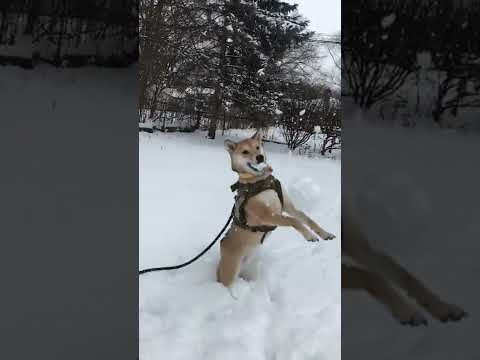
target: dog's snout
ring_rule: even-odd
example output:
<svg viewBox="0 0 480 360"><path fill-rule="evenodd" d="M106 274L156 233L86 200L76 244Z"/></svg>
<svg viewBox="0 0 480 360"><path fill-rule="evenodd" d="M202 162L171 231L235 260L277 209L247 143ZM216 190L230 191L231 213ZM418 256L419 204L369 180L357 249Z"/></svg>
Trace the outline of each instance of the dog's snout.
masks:
<svg viewBox="0 0 480 360"><path fill-rule="evenodd" d="M256 159L258 163L262 163L266 160L265 159L263 155L258 155L257 154Z"/></svg>

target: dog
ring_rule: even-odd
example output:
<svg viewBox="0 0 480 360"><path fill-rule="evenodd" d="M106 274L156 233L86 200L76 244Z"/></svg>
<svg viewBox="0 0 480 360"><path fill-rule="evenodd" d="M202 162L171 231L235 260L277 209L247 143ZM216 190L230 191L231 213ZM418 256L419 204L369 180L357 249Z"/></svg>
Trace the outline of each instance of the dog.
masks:
<svg viewBox="0 0 480 360"><path fill-rule="evenodd" d="M370 246L370 243L355 217L352 205L342 198L342 272L341 276L342 289L365 290L375 299L387 306L394 318L404 325L416 326L421 325L427 325L427 319L418 308L409 300L412 299L436 319L443 322L460 320L468 315L463 309L456 305L445 302L437 295L395 261L392 257Z"/></svg>
<svg viewBox="0 0 480 360"><path fill-rule="evenodd" d="M278 226L291 227L303 236L306 241L332 240L336 237L322 228L302 211L296 208L289 197L285 189L272 174L273 170L267 163L262 141L262 133L258 130L252 137L238 142L225 140L224 145L230 156L232 170L238 174L239 178L238 182L232 186L232 190L239 190L236 199L233 223L220 243L220 259L217 269L217 280L229 289L240 272L242 264L254 250L261 245L266 235L270 233Z"/></svg>
<svg viewBox="0 0 480 360"><path fill-rule="evenodd" d="M369 241L354 215L355 213L347 200L342 199L342 290L364 290L388 308L395 319L403 325L417 326L427 324L426 316L408 299L413 299L436 319L443 322L459 321L469 314L458 306L444 301L388 255L372 247ZM249 199L243 199L244 224L237 219L241 217L240 204L242 199L237 197L236 207L236 220L220 243L221 258L217 268L217 281L230 288L239 273L243 261L263 242L264 236L274 230L276 226L289 226L295 228L307 241L330 240L336 236L324 230L303 212L295 207L284 188L278 181L280 192L268 187L264 188L260 186ZM270 178L273 170L266 162L266 156L262 144L262 135L258 131L250 138L236 143L230 140L225 141L225 147L230 155L232 170L239 175L238 184L232 188L254 186Z"/></svg>

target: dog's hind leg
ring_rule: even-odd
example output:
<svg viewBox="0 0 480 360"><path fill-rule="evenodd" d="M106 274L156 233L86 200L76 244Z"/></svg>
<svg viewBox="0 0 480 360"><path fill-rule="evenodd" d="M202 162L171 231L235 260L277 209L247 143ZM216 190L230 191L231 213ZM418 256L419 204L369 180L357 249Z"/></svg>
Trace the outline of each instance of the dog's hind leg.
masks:
<svg viewBox="0 0 480 360"><path fill-rule="evenodd" d="M256 280L259 276L261 270L261 266L262 258L265 259L265 255L262 250L263 249L259 246L251 250L249 254L243 258L240 272L239 273L239 277L240 277L247 281L252 281Z"/></svg>
<svg viewBox="0 0 480 360"><path fill-rule="evenodd" d="M219 264L217 268L217 280L225 286L230 287L233 283L235 279L239 272L242 258L242 254L233 252L221 248L221 258Z"/></svg>
<svg viewBox="0 0 480 360"><path fill-rule="evenodd" d="M427 322L424 316L420 313L398 292L382 277L370 271L349 266L342 265L342 288L347 289L364 289L373 297L388 307L395 318L401 323L405 325L417 326L421 324L426 324Z"/></svg>

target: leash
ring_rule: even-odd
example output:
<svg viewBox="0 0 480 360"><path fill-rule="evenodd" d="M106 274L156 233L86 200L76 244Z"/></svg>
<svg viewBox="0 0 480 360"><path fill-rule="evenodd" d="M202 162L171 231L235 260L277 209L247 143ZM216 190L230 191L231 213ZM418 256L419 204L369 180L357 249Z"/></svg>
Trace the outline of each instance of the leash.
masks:
<svg viewBox="0 0 480 360"><path fill-rule="evenodd" d="M220 232L212 242L199 254L190 260L184 263L177 265L164 267L150 268L144 269L139 271L139 275L151 272L158 271L166 271L178 269L185 267L199 259L202 256L215 244L224 232L230 223L233 217L235 205L234 205L231 212L226 224L223 227Z"/></svg>

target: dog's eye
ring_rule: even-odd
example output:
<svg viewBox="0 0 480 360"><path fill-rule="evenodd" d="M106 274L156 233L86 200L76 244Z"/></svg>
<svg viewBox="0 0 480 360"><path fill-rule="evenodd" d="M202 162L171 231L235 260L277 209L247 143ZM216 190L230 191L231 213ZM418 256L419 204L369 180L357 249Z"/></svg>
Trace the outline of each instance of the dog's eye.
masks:
<svg viewBox="0 0 480 360"><path fill-rule="evenodd" d="M244 150L242 153L242 154L247 155L249 154L249 151L248 150Z"/></svg>
<svg viewBox="0 0 480 360"><path fill-rule="evenodd" d="M260 149L258 145L256 148L258 151Z"/></svg>

